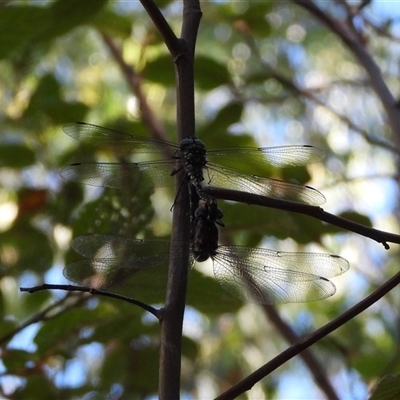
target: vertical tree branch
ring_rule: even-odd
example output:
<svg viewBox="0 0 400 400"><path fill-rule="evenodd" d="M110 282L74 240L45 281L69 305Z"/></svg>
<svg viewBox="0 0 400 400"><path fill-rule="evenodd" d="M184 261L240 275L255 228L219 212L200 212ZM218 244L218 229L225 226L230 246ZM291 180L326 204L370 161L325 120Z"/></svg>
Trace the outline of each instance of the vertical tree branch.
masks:
<svg viewBox="0 0 400 400"><path fill-rule="evenodd" d="M186 187L179 188L185 176L183 169L180 173L176 174L176 201L174 207L172 236L166 300L163 319L161 323L161 337L159 383L159 396L161 400L179 399L180 388L182 327L185 305L188 271L189 247L176 244L186 242L190 234L189 207L189 192ZM177 132L178 140L195 135L194 80L194 54L197 32L201 16L199 0L184 0L183 5L183 17L182 38L175 42L167 43L175 64L175 70L177 86Z"/></svg>

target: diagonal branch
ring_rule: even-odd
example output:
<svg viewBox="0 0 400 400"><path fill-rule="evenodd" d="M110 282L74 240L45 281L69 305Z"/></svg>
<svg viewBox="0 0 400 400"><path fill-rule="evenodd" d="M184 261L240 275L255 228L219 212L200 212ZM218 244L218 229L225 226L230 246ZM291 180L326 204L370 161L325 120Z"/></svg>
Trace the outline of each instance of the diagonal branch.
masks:
<svg viewBox="0 0 400 400"><path fill-rule="evenodd" d="M325 368L315 356L311 349L307 349L299 354L308 368L318 386L329 400L337 400L339 399L334 389L328 379L325 373ZM290 345L291 344L299 341L298 337L288 324L282 319L275 307L271 306L263 306L264 312L275 327Z"/></svg>
<svg viewBox="0 0 400 400"><path fill-rule="evenodd" d="M349 128L362 135L368 143L374 144L391 151L400 152L400 148L397 148L388 143L371 137L367 131L350 119L347 115L335 110L322 100L309 89L300 87L293 79L291 79L280 72L267 62L264 59L261 55L257 46L256 46L254 38L247 35L241 35L256 56L258 60L269 74L286 88L298 95L309 100L315 104L320 106L327 110L348 126Z"/></svg>
<svg viewBox="0 0 400 400"><path fill-rule="evenodd" d="M131 65L127 64L123 58L122 51L108 35L102 32L102 37L110 52L119 66L124 77L125 77L126 81L132 92L137 98L142 119L151 132L153 137L159 140L166 140L168 139L161 123L149 105L146 97L142 89L142 78ZM164 155L168 158L169 154Z"/></svg>
<svg viewBox="0 0 400 400"><path fill-rule="evenodd" d="M182 43L176 36L168 23L165 19L160 10L153 0L140 0L141 4L145 9L155 25L162 37L164 42L169 50L173 58L176 58L182 51Z"/></svg>
<svg viewBox="0 0 400 400"><path fill-rule="evenodd" d="M391 129L398 148L400 148L400 110L394 97L385 82L383 78L379 67L364 45L345 24L332 18L310 0L291 0L296 4L305 9L325 25L343 41L343 42L365 70L369 77L371 86L380 100L386 112Z"/></svg>
<svg viewBox="0 0 400 400"><path fill-rule="evenodd" d="M0 338L0 345L6 343L10 340L17 334L22 331L29 326L33 324L54 318L61 314L65 312L65 308L61 309L60 311L55 313L53 310L57 309L67 301L70 297L68 292L68 294L56 302L50 305L31 317L12 331L1 337ZM86 299L80 298L77 303ZM77 305L75 303L73 306Z"/></svg>
<svg viewBox="0 0 400 400"><path fill-rule="evenodd" d="M251 389L255 384L285 363L312 345L337 329L364 311L380 299L396 286L400 284L400 272L387 281L371 294L338 317L304 338L298 341L287 349L237 384L216 398L216 400L227 400L236 398L241 394Z"/></svg>
<svg viewBox="0 0 400 400"><path fill-rule="evenodd" d="M325 211L320 207L313 206L287 201L274 199L249 193L207 186L203 188L204 192L216 198L221 199L235 201L243 203L278 209L307 215L341 228L345 230L351 231L374 240L383 245L385 249L389 249L388 242L400 244L400 235L378 230L338 216L329 213Z"/></svg>

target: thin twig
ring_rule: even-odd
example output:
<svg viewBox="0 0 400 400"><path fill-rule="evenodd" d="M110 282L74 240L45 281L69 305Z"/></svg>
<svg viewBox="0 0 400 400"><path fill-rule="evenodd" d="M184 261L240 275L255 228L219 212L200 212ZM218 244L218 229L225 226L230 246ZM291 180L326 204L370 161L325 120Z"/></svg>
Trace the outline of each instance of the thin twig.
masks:
<svg viewBox="0 0 400 400"><path fill-rule="evenodd" d="M351 231L374 240L383 245L388 250L389 246L387 242L400 244L400 235L378 230L338 216L329 213L325 211L320 207L313 206L287 201L274 199L249 193L208 186L203 187L204 192L218 199L222 199L283 210L307 215L335 226L337 226L345 230Z"/></svg>
<svg viewBox="0 0 400 400"><path fill-rule="evenodd" d="M302 7L324 24L334 33L340 38L367 73L369 77L370 84L373 89L380 100L386 112L393 135L397 147L400 148L400 111L396 100L383 79L380 69L362 42L352 32L345 24L332 18L320 8L312 0L291 0L296 4Z"/></svg>
<svg viewBox="0 0 400 400"><path fill-rule="evenodd" d="M148 104L147 99L142 89L142 79L132 66L127 64L123 58L122 51L106 33L101 33L102 37L110 52L119 66L131 90L138 100L139 108L143 121L150 130L153 137L159 140L167 140L168 138L162 125L160 120L156 116ZM170 157L169 153L164 155L168 158ZM164 147L159 150L164 150Z"/></svg>
<svg viewBox="0 0 400 400"><path fill-rule="evenodd" d="M326 109L344 123L352 130L361 134L367 142L397 153L399 153L400 149L386 142L372 138L367 131L353 122L348 116L333 109L326 103L314 94L312 90L304 88L302 88L291 79L284 75L263 59L253 38L246 35L242 35L244 39L266 71L270 74L270 76L278 81L286 88L298 95L305 98Z"/></svg>
<svg viewBox="0 0 400 400"><path fill-rule="evenodd" d="M140 0L141 4L145 9L152 20L157 29L161 35L170 53L174 59L179 56L182 52L182 48L183 44L176 36L168 23L165 19L160 10L153 0Z"/></svg>
<svg viewBox="0 0 400 400"><path fill-rule="evenodd" d="M53 290L76 291L89 293L93 295L98 295L106 297L114 298L120 300L133 304L149 312L159 320L161 320L162 316L162 309L157 309L147 304L135 299L129 297L106 291L89 287L72 285L56 284L41 284L43 285L27 288L21 287L19 291L24 292L34 293L38 291L47 290Z"/></svg>
<svg viewBox="0 0 400 400"><path fill-rule="evenodd" d="M50 318L49 314L55 309L61 306L69 297L70 297L68 293L66 296L56 302L51 304L47 307L41 311L31 317L23 323L13 330L0 338L0 343L1 345L6 343L10 340L17 334L22 331L29 326L36 323L44 321L57 316L65 311L65 308L58 313L52 313Z"/></svg>
<svg viewBox="0 0 400 400"><path fill-rule="evenodd" d="M285 363L312 345L337 329L361 313L380 299L400 283L400 272L383 284L375 291L364 299L335 319L322 327L311 334L300 340L244 379L216 398L216 400L229 400L237 397L241 394L251 389L255 384Z"/></svg>

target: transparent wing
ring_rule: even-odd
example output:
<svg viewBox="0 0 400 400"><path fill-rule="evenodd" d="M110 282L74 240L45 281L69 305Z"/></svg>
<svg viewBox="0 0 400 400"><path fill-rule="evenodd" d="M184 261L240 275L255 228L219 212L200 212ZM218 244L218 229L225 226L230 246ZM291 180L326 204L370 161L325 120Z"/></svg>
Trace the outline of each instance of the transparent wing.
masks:
<svg viewBox="0 0 400 400"><path fill-rule="evenodd" d="M311 187L298 185L293 183L247 174L241 172L227 167L221 167L215 164L207 163L207 170L204 174L206 184L222 188L236 190L255 194L272 198L291 201L314 206L318 206L325 203L326 200L323 194Z"/></svg>
<svg viewBox="0 0 400 400"><path fill-rule="evenodd" d="M335 286L327 279L345 273L349 267L349 263L341 257L327 254L309 253L296 253L280 252L264 249L233 246L229 247L220 246L214 260L214 275L223 288L245 301L266 304L270 304L313 301L332 296L336 290Z"/></svg>
<svg viewBox="0 0 400 400"><path fill-rule="evenodd" d="M108 235L96 234L86 234L74 238L71 245L74 251L87 258L108 258L112 259L136 256L144 256L158 254L168 254L171 242L163 240L143 240L131 238L125 238Z"/></svg>
<svg viewBox="0 0 400 400"><path fill-rule="evenodd" d="M175 144L164 141L157 140L145 137L129 135L129 134L106 128L81 122L75 122L66 125L62 128L64 132L71 137L77 140L94 145L106 145L107 147L116 151L126 153L127 150L133 151L139 153L155 153L166 152L171 155L180 148Z"/></svg>
<svg viewBox="0 0 400 400"><path fill-rule="evenodd" d="M70 264L65 267L63 273L67 279L81 285L92 288L99 289L114 293L120 294L138 299L139 295L156 294L165 291L167 282L167 278L168 264L163 263L169 260L162 257L153 257L149 258L138 259L133 263L126 264L126 260L116 259L94 259L77 261Z"/></svg>
<svg viewBox="0 0 400 400"><path fill-rule="evenodd" d="M143 241L134 239L127 239L104 235L85 235L75 238L72 244L73 249L87 259L71 263L65 267L63 273L66 278L74 282L82 285L125 295L136 297L141 293L158 293L166 289L169 252L169 242L160 240Z"/></svg>
<svg viewBox="0 0 400 400"><path fill-rule="evenodd" d="M78 163L70 165L61 169L60 176L64 179L68 181L78 182L92 186L118 188L124 188L128 184L134 184L143 187L153 186L160 187L170 186L174 184L174 179L171 175L174 167L174 160L169 161L160 161L137 163Z"/></svg>
<svg viewBox="0 0 400 400"><path fill-rule="evenodd" d="M292 146L264 147L260 148L232 148L209 150L207 152L208 159L213 162L217 163L221 162L223 165L223 158L228 158L237 159L239 156L241 161L251 164L263 164L276 167L298 166L302 166L320 161L326 156L321 149L307 145L294 145Z"/></svg>

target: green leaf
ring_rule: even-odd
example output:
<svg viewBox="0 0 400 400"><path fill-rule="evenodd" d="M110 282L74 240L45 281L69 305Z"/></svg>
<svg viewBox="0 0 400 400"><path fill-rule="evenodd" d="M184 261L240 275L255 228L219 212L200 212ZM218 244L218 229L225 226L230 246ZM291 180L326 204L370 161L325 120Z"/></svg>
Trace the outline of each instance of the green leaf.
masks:
<svg viewBox="0 0 400 400"><path fill-rule="evenodd" d="M0 337L2 338L7 335L9 334L17 328L17 324L16 320L12 320L9 318L5 318L0 321ZM3 305L2 306L2 314L4 313L4 309L3 311L4 306L4 302L2 300Z"/></svg>
<svg viewBox="0 0 400 400"><path fill-rule="evenodd" d="M373 227L373 225L371 219L367 216L363 214L358 213L354 211L348 210L350 211L345 211L338 215L341 217L366 226L369 227Z"/></svg>
<svg viewBox="0 0 400 400"><path fill-rule="evenodd" d="M239 299L231 295L224 290L214 278L205 275L193 268L189 275L187 295L187 304L193 307L202 313L209 315L219 315L224 313L237 311L243 304Z"/></svg>
<svg viewBox="0 0 400 400"><path fill-rule="evenodd" d="M37 354L44 355L49 351L55 351L55 349L63 351L73 350L82 340L79 336L79 332L83 327L96 326L102 323L114 315L110 312L106 312L107 309L103 307L98 307L94 309L82 308L71 309L56 317L47 321L41 326L34 339L37 346Z"/></svg>
<svg viewBox="0 0 400 400"><path fill-rule="evenodd" d="M213 137L220 143L224 143L224 147L229 147L234 139L235 146L239 146L239 141L237 136L233 137L227 133L228 128L233 124L238 122L241 118L243 110L243 105L239 103L229 103L219 111L215 118L209 123L200 129L199 130L199 136L206 142L207 147L211 147ZM225 139L231 142L226 143Z"/></svg>
<svg viewBox="0 0 400 400"><path fill-rule="evenodd" d="M52 74L48 74L43 76L30 100L29 105L25 112L24 117L36 121L40 120L43 115L47 115L55 124L62 124L77 120L83 120L89 109L87 106L80 102L66 102L61 99L60 91L61 91L59 83Z"/></svg>
<svg viewBox="0 0 400 400"><path fill-rule="evenodd" d="M247 8L246 12L238 17L246 21L250 30L251 35L257 37L264 38L268 36L271 31L271 27L266 19L266 15L271 11L272 5L268 2L253 2L249 3L249 7Z"/></svg>
<svg viewBox="0 0 400 400"><path fill-rule="evenodd" d="M2 7L0 14L0 59L4 58L24 45L40 30L48 24L49 16L49 10L45 8L41 7L27 5L25 6L16 6Z"/></svg>
<svg viewBox="0 0 400 400"><path fill-rule="evenodd" d="M70 31L75 27L89 21L107 4L108 0L84 1L79 2L75 1L71 1L59 0L52 3L48 10L49 16L44 29L41 30L34 38L35 41L41 41L53 39Z"/></svg>
<svg viewBox="0 0 400 400"><path fill-rule="evenodd" d="M225 66L208 57L202 56L197 56L195 62L196 85L203 90L211 90L219 86L230 83L229 74ZM169 55L163 55L147 63L143 71L144 78L162 85L169 86L175 86L175 76L173 62Z"/></svg>
<svg viewBox="0 0 400 400"><path fill-rule="evenodd" d="M26 270L34 271L41 274L46 271L51 266L53 258L53 252L48 240L47 236L37 229L32 227L29 220L21 216L10 230L2 233L2 238L0 246L0 251L11 252L13 255L9 262L4 264L7 268L7 274L15 276Z"/></svg>
<svg viewBox="0 0 400 400"><path fill-rule="evenodd" d="M25 5L12 5L8 7L2 7L0 15L0 58L5 58L22 47L32 43L36 43L46 41L67 33L75 27L84 23L91 19L107 4L107 0L87 1L80 2L59 0L52 3L48 8Z"/></svg>
<svg viewBox="0 0 400 400"><path fill-rule="evenodd" d="M142 320L144 311L131 304L125 303L121 301L108 299L104 297L99 296L97 297L102 299L102 303L112 301L115 306L118 307L119 312L114 318L104 321L94 332L89 340L106 344L116 339L129 341L142 335L149 334L149 325L144 325Z"/></svg>
<svg viewBox="0 0 400 400"><path fill-rule="evenodd" d="M10 374L17 373L17 372L25 369L28 362L32 361L33 356L32 353L28 352L24 350L16 349L6 349L2 354L2 361L4 365L7 369Z"/></svg>
<svg viewBox="0 0 400 400"><path fill-rule="evenodd" d="M369 400L392 400L400 398L400 374L395 375L390 375L384 376L377 386L372 394L369 398Z"/></svg>
<svg viewBox="0 0 400 400"><path fill-rule="evenodd" d="M220 86L226 85L230 83L230 75L228 71L226 66L209 57L198 55L195 60L195 82L197 86L201 89L206 90L212 90Z"/></svg>
<svg viewBox="0 0 400 400"><path fill-rule="evenodd" d="M340 217L366 226L367 227L373 227L372 222L369 217L363 214L358 213L354 211L345 211L338 215ZM337 227L332 225L328 225L326 230L330 233L336 233L343 232L345 229Z"/></svg>
<svg viewBox="0 0 400 400"><path fill-rule="evenodd" d="M154 82L161 84L159 85L171 86L175 86L175 75L174 71L173 62L169 55L163 55L147 63L142 73L143 77L148 80Z"/></svg>
<svg viewBox="0 0 400 400"><path fill-rule="evenodd" d="M34 164L35 160L35 153L29 148L23 145L15 144L8 145L0 145L0 167L7 167L20 169Z"/></svg>
<svg viewBox="0 0 400 400"><path fill-rule="evenodd" d="M199 350L199 344L195 341L183 335L182 338L182 355L192 360L196 360L195 359L198 354Z"/></svg>
<svg viewBox="0 0 400 400"><path fill-rule="evenodd" d="M130 396L126 398L144 398L148 395L157 391L158 373L158 348L151 343L147 343L145 337L144 340L131 341L130 345L112 346L109 350L101 371L100 384L102 388L108 389L117 383L124 385L125 389Z"/></svg>
<svg viewBox="0 0 400 400"><path fill-rule="evenodd" d="M115 13L107 9L103 9L95 15L91 22L91 24L101 31L113 36L125 39L129 37L132 29L132 20L125 16Z"/></svg>
<svg viewBox="0 0 400 400"><path fill-rule="evenodd" d="M304 244L312 242L320 243L322 235L328 231L327 227L320 220L303 215L265 207L250 206L245 204L224 202L219 204L224 213L224 221L230 221L225 228L220 228L229 235L237 235L240 245L251 246L258 246L261 239L267 235L276 237L281 240L288 238L294 239L297 243Z"/></svg>
<svg viewBox="0 0 400 400"><path fill-rule="evenodd" d="M79 121L83 120L90 109L84 103L80 102L66 102L60 99L58 101L52 104L45 110L44 110L51 119L54 124L59 124L61 125L73 121Z"/></svg>
<svg viewBox="0 0 400 400"><path fill-rule="evenodd" d="M45 377L43 371L43 375L34 374L30 375L23 388L20 388L12 395L17 399L43 400L53 400L57 398L62 398L59 391L51 381Z"/></svg>
<svg viewBox="0 0 400 400"><path fill-rule="evenodd" d="M280 174L280 178L285 181L296 183L301 185L306 183L310 181L311 177L311 176L306 166L302 167L290 167L282 168L279 170Z"/></svg>
<svg viewBox="0 0 400 400"><path fill-rule="evenodd" d="M32 294L24 292L22 296L23 304L23 308L25 315L31 315L38 312L38 310L42 309L44 305L49 303L52 299L52 295L51 291L41 291Z"/></svg>

